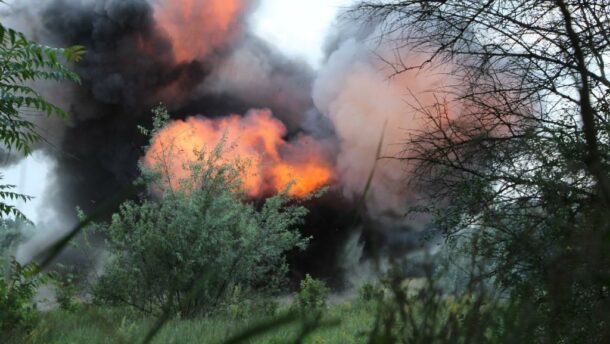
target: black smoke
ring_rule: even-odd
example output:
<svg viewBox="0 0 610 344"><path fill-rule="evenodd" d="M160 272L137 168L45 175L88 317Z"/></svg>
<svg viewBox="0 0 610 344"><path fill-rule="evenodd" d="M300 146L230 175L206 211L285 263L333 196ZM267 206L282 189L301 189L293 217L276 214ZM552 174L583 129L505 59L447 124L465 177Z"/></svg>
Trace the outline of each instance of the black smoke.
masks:
<svg viewBox="0 0 610 344"><path fill-rule="evenodd" d="M75 67L83 82L70 95L68 110L70 117L62 129L59 149L50 151L57 161L53 195L62 201L53 205L61 217L72 218L77 206L88 212L94 211L100 204L130 186L138 174L138 163L147 139L137 130L138 126L151 127L151 109L160 102L166 103L175 119L197 114L209 117L225 116L232 113L243 114L251 108L269 108L287 127L291 136L303 132L333 142L332 128L314 107L311 97L311 86L315 75L310 67L302 62L290 60L247 30L246 16L237 22L239 35L200 59L179 63L174 60L171 42L155 22L153 2L145 0L53 0L45 2L42 8L33 12L25 7L14 14L37 19L36 40L64 46L83 45L87 54ZM292 272L294 280L298 280L307 272L339 282L339 269L336 264L342 243L347 237L352 221L346 214L351 208L350 202L332 191L320 200L308 204L312 211L303 232L313 237L310 248L304 253L291 255L290 259L295 267Z"/></svg>
<svg viewBox="0 0 610 344"><path fill-rule="evenodd" d="M51 204L62 219L74 219L76 205L89 213L131 185L138 174L138 164L148 139L139 133L138 126L150 127L153 107L162 101L176 119L194 115L214 117L245 113L252 108L269 108L288 128L289 136L305 133L328 144L331 153L339 153L339 139L335 137L333 125L316 107L312 99L312 88L317 76L309 66L302 62L289 59L274 48L248 31L248 14L256 8L256 1L250 1L247 11L233 24L235 35L201 57L185 62L177 62L174 57L172 43L167 34L155 21L154 2L171 0L48 0L42 6L33 0L20 2L13 10L10 20L28 29L30 36L43 43L66 46L83 44L87 55L74 67L82 79L82 86L66 88L69 94L61 104L71 115L67 122L49 129L57 131L54 135L61 138L56 149L45 148L57 160L53 190L48 190L55 201ZM292 281L299 281L306 272L323 278L338 287L344 282L341 262L344 245L356 228L362 230L363 260L382 251L389 255L401 256L405 252L421 249L421 240L406 232L400 215L393 214L367 218L365 208L335 184L326 195L307 204L311 212L303 229L304 234L313 238L307 251L290 254ZM358 30L349 28L337 31L328 41L327 52L329 58L354 37L358 41L358 50L368 50L364 42L374 29L368 27ZM343 55L350 64L361 55ZM354 156L356 160L369 161L372 156ZM392 227L393 235L377 229Z"/></svg>
<svg viewBox="0 0 610 344"><path fill-rule="evenodd" d="M171 43L155 24L152 4L145 0L103 0L97 1L53 0L46 3L39 16L46 32L53 36L52 40L64 45L83 45L87 52L83 61L76 65L76 70L82 79L82 84L73 95L69 110L71 117L63 135L58 166L59 188L65 196L64 214L78 204L86 209L102 201L131 183L137 174L137 163L146 140L137 130L138 125L149 126L152 107L161 102L167 105L176 118L197 114L212 117L244 112L251 108L268 107L287 125L292 133L299 132L306 113L313 107L310 97L312 73L308 66L290 61L260 40L249 34L244 23L236 23L243 26L242 36L219 47L203 58L185 63L175 63ZM253 85L232 84L219 71L223 65L239 58L234 56L241 51L252 57L250 62L266 64L264 80L253 80ZM256 65L243 67L258 69ZM216 86L224 81L226 85Z"/></svg>

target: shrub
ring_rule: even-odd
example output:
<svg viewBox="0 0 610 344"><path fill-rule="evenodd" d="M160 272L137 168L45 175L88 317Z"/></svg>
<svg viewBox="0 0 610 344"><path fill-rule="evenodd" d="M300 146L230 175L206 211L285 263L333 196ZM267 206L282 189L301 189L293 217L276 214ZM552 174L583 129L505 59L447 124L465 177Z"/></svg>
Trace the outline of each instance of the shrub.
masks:
<svg viewBox="0 0 610 344"><path fill-rule="evenodd" d="M324 282L313 278L308 273L300 284L300 290L297 296L297 305L302 310L320 310L326 308L326 301L330 290Z"/></svg>
<svg viewBox="0 0 610 344"><path fill-rule="evenodd" d="M54 279L55 289L55 294L56 300L60 309L70 312L74 312L78 310L80 305L77 296L77 289L74 283L71 275L66 275L68 276L57 277Z"/></svg>
<svg viewBox="0 0 610 344"><path fill-rule="evenodd" d="M413 267L413 261L392 262L392 266L380 276L378 290L383 290L383 296L369 305L374 305L374 319L373 327L367 335L370 343L434 343L438 344L451 343L485 344L498 343L557 343L541 335L539 325L540 315L535 305L522 302L481 278L476 266L455 266L456 262L465 256L435 257L415 265L425 275L416 279L405 274L406 266ZM444 278L451 275L453 284L445 283ZM466 280L466 287L460 286L462 277Z"/></svg>
<svg viewBox="0 0 610 344"><path fill-rule="evenodd" d="M369 282L365 282L359 289L358 292L358 296L359 300L366 302L372 301L379 300L383 297L383 290L379 287Z"/></svg>
<svg viewBox="0 0 610 344"><path fill-rule="evenodd" d="M129 305L147 313L159 313L162 309L185 317L212 311L223 303L235 286L239 285L244 294L272 292L282 285L287 269L285 253L296 248L305 249L308 239L301 236L296 228L308 211L283 194L269 198L259 207L245 201L241 186L242 164L238 161L225 162L221 157L226 151L222 142L210 152L197 152L198 159L188 165L190 177L175 183L164 184L160 179L163 161L153 168L142 167L142 181L158 195L157 199L143 199L124 203L108 225L97 225L93 228L106 234L111 257L94 290L94 297L97 302ZM168 116L162 109L158 116Z"/></svg>
<svg viewBox="0 0 610 344"><path fill-rule="evenodd" d="M9 337L31 329L35 325L38 318L38 314L35 303L33 299L39 286L46 283L48 279L47 276L37 274L39 271L38 266L32 263L26 265L22 265L13 258L10 263L6 273L0 274L0 335Z"/></svg>

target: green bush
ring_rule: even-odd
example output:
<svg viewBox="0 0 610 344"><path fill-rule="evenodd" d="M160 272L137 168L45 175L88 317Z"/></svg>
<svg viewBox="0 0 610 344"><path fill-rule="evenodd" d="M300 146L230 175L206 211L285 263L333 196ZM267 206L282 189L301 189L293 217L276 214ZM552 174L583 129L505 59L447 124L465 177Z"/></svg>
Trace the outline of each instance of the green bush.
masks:
<svg viewBox="0 0 610 344"><path fill-rule="evenodd" d="M78 310L80 306L79 301L77 297L77 289L71 277L72 276L65 276L61 278L57 278L54 280L55 288L55 294L56 300L60 309L70 312L74 312Z"/></svg>
<svg viewBox="0 0 610 344"><path fill-rule="evenodd" d="M170 187L162 183L172 176L162 173L163 161L153 168L142 167L143 182L159 196L155 199L145 198L124 203L108 225L97 225L93 228L107 235L107 249L112 255L94 289L94 300L104 303L128 305L147 313L158 313L166 311L183 316L191 316L212 311L221 305L237 284L244 294L262 294L275 291L283 283L287 270L285 253L296 248L305 249L308 239L301 236L297 228L306 214L306 209L284 195L268 198L260 207L246 202L241 184L242 163L238 161L223 161L222 156L226 151L222 142L214 150L197 152L199 157L197 161L189 164L190 177L172 184L180 187ZM168 115L162 110L158 110L156 121Z"/></svg>
<svg viewBox="0 0 610 344"><path fill-rule="evenodd" d="M38 274L39 270L36 264L31 263L26 265L22 265L14 259L12 259L6 272L0 275L0 335L10 337L29 330L35 326L38 316L36 305L33 299L39 286L46 283L48 280L47 276Z"/></svg>
<svg viewBox="0 0 610 344"><path fill-rule="evenodd" d="M358 299L365 302L374 301L382 299L384 294L382 289L376 285L369 282L366 282L359 288L358 293Z"/></svg>
<svg viewBox="0 0 610 344"><path fill-rule="evenodd" d="M297 296L297 304L300 310L321 310L325 308L329 292L329 289L324 282L313 278L308 273L300 284L300 290Z"/></svg>

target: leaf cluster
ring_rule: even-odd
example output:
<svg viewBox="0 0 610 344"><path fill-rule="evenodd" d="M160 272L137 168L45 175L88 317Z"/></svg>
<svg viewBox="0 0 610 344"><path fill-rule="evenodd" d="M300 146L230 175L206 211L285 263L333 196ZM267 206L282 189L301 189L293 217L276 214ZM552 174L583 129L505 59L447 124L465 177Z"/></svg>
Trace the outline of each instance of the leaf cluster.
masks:
<svg viewBox="0 0 610 344"><path fill-rule="evenodd" d="M34 326L38 316L36 305L33 299L37 291L38 287L44 284L48 281L48 277L39 274L39 269L37 265L33 263L22 265L13 258L10 262L10 264L0 277L0 333L7 338L25 330L26 331Z"/></svg>
<svg viewBox="0 0 610 344"><path fill-rule="evenodd" d="M35 123L30 117L37 113L42 113L48 116L55 115L65 119L68 115L59 107L48 101L30 85L40 80L54 81L70 80L79 83L79 76L69 69L69 64L80 60L84 53L84 48L80 46L75 46L67 48L56 48L32 42L21 33L0 24L0 149L15 150L26 155L32 152L32 145L41 140L41 135L37 132ZM28 201L31 197L12 192L14 185L0 185L0 217L11 216L22 219L26 218L15 206L4 203L6 199Z"/></svg>
<svg viewBox="0 0 610 344"><path fill-rule="evenodd" d="M68 63L78 62L84 54L84 48L80 46L75 46L67 48L56 48L32 42L21 33L0 24L0 141L5 144L7 149L14 148L26 154L31 153L31 145L41 139L40 135L36 132L34 123L26 118L26 114L33 110L41 112L48 116L55 115L65 119L68 115L60 108L44 99L35 89L28 85L32 82L42 80L57 81L68 80L76 82L80 81L79 76L69 69Z"/></svg>

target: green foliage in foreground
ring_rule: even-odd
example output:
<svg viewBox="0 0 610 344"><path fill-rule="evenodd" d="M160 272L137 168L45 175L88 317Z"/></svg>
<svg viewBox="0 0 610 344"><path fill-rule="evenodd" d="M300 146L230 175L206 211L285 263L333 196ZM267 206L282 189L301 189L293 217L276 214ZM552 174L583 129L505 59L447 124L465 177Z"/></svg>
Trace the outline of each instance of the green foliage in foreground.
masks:
<svg viewBox="0 0 610 344"><path fill-rule="evenodd" d="M22 331L27 331L34 327L38 318L39 314L33 301L35 295L38 287L46 283L49 279L44 275L38 275L38 267L33 263L22 265L13 259L7 267L5 271L0 271L0 335L10 338L11 337ZM4 261L0 258L0 265Z"/></svg>
<svg viewBox="0 0 610 344"><path fill-rule="evenodd" d="M0 23L0 150L10 150L14 149L18 152L27 155L32 151L32 145L42 139L32 120L28 117L35 113L42 113L48 116L54 115L64 118L68 115L60 108L45 99L32 87L30 83L43 80L54 81L70 80L76 82L80 81L79 76L70 70L69 64L80 60L84 53L84 49L79 46L64 48L55 48L35 43L29 40L21 33L5 27ZM30 197L13 192L15 185L0 185L0 217L11 216L24 219L26 218L14 205L5 204L6 199L28 201Z"/></svg>
<svg viewBox="0 0 610 344"><path fill-rule="evenodd" d="M408 280L401 279L398 275L388 275L371 292L375 299L365 301L359 298L339 304L305 312L290 313L291 309L300 307L300 297L295 297L293 304L282 306L274 316L263 309L246 308L236 317L230 308L212 315L189 318L174 317L168 320L150 343L369 343L374 344L397 343L445 344L452 343L522 343L539 342L534 310L507 300L494 299L483 292L447 295L431 280L418 288L412 288ZM76 313L58 309L41 314L41 318L36 327L11 343L140 343L156 325L157 319L135 311L131 308L113 308L90 305L83 307Z"/></svg>
<svg viewBox="0 0 610 344"><path fill-rule="evenodd" d="M154 323L154 318L141 316L129 310L97 307L90 307L78 313L74 313L58 310L42 314L41 320L28 338L23 338L13 343L60 343L65 344L88 343L92 344L113 343L139 343ZM187 319L171 319L160 331L152 343L221 343L243 330L269 319L268 314L252 313L246 319L237 319L224 315ZM366 343L366 330L372 326L374 320L369 305L357 303L348 303L331 307L326 312L323 320L342 319L339 325L315 330L305 338L304 343ZM245 343L293 343L303 330L303 325L298 322L276 328L270 332L245 341Z"/></svg>
<svg viewBox="0 0 610 344"><path fill-rule="evenodd" d="M83 47L77 46L66 48L55 48L35 43L27 39L23 34L7 28L0 24L0 141L9 149L14 148L26 154L31 153L31 145L42 138L35 130L35 125L31 121L24 117L24 113L31 110L39 111L49 116L56 115L64 118L68 115L60 108L45 100L41 95L28 85L29 82L41 80L59 81L67 79L76 82L80 81L79 76L69 69L68 64L80 60L84 53Z"/></svg>
<svg viewBox="0 0 610 344"><path fill-rule="evenodd" d="M301 290L290 304L285 303L278 309L278 300L260 297L255 294L244 294L233 289L230 299L215 309L214 313L200 314L186 318L178 314L154 316L143 313L132 307L113 307L90 304L80 304L74 309L60 309L36 313L39 320L28 328L22 327L11 334L9 343L220 343L226 344L245 343L368 343L372 344L401 343L441 344L458 343L470 344L555 343L544 328L544 318L537 310L537 305L529 304L498 291L476 279L468 279L468 286L450 292L429 266L422 267L427 274L425 278L407 279L401 272L400 265L396 265L374 284L366 284L354 295L353 300L338 305L324 306L327 290L323 283L308 276L303 281ZM598 343L592 335L577 342Z"/></svg>

